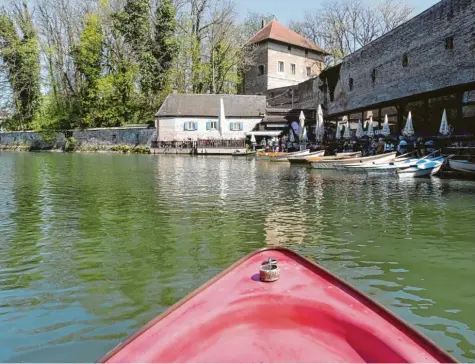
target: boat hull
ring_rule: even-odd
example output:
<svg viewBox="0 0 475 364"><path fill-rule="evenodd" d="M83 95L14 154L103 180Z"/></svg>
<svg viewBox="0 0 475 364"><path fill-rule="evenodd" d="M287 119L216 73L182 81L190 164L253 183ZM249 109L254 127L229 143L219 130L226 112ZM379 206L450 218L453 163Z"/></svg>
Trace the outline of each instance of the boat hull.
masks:
<svg viewBox="0 0 475 364"><path fill-rule="evenodd" d="M441 168L443 163L441 162L434 162L429 166L424 168L423 166L419 165L413 166L406 168L397 170L398 176L401 177L425 177L432 176L437 174Z"/></svg>
<svg viewBox="0 0 475 364"><path fill-rule="evenodd" d="M287 249L280 248L259 250L245 257L168 310L106 355L100 362L322 362L456 362L453 358L425 337L380 305L316 264ZM280 279L272 283L259 281L259 268L270 257L277 259L280 270Z"/></svg>
<svg viewBox="0 0 475 364"><path fill-rule="evenodd" d="M337 164L338 165L362 163L360 164L362 165L367 162L377 161L378 163L382 163L387 162L395 158L396 152L372 156L356 158L343 159L323 160L319 161L317 160L311 163L313 169L336 169Z"/></svg>
<svg viewBox="0 0 475 364"><path fill-rule="evenodd" d="M469 175L475 175L475 163L473 163L466 161L457 160L449 159L448 162L449 168L455 171L463 173Z"/></svg>

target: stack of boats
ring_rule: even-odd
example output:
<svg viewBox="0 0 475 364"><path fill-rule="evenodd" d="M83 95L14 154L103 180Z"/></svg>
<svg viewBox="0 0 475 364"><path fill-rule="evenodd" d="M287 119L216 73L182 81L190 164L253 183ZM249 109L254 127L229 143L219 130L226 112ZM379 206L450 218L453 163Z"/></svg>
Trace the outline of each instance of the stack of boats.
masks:
<svg viewBox="0 0 475 364"><path fill-rule="evenodd" d="M437 152L421 158L413 157L410 153L396 157L396 152L385 153L383 154L361 157L361 152L338 153L334 156L324 156L325 151L321 151L311 152L308 150L290 153L280 152L265 152L261 151L256 154L257 159L266 160L273 162L286 162L292 165L304 165L310 168L317 169L334 169L342 171L358 173L366 173L372 175L379 175L396 174L401 177L420 177L434 175L438 173L444 164L445 158L433 156ZM450 155L447 159L447 168L463 174L475 175L475 163L470 161L454 159Z"/></svg>

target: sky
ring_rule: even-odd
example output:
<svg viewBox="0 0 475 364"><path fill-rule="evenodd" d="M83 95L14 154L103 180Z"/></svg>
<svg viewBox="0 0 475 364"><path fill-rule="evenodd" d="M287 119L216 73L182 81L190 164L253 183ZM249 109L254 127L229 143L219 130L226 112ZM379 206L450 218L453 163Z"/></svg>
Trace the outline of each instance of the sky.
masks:
<svg viewBox="0 0 475 364"><path fill-rule="evenodd" d="M322 3L330 0L235 0L235 4L237 5L237 10L243 19L249 9L260 13L269 13L274 15L281 24L288 25L291 20L302 20L305 11L317 9L321 6ZM438 2L440 0L407 0L407 2L415 7L414 15L416 15L427 9ZM370 4L379 2L374 0L365 0L364 3Z"/></svg>

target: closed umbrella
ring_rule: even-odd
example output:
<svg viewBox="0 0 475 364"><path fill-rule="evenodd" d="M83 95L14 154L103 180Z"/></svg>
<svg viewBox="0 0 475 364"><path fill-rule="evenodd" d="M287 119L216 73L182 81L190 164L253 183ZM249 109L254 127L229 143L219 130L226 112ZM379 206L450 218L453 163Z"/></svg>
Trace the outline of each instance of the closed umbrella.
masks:
<svg viewBox="0 0 475 364"><path fill-rule="evenodd" d="M292 129L290 129L289 134L289 141L290 143L294 143L295 141L294 133Z"/></svg>
<svg viewBox="0 0 475 364"><path fill-rule="evenodd" d="M251 134L250 142L253 144L256 144L256 139L254 134Z"/></svg>
<svg viewBox="0 0 475 364"><path fill-rule="evenodd" d="M404 135L409 137L413 135L414 135L414 131L412 119L412 115L410 111L409 110L408 116L405 127L404 126L403 133Z"/></svg>
<svg viewBox="0 0 475 364"><path fill-rule="evenodd" d="M302 140L305 144L308 140L307 133L307 131L306 127L303 128L302 136Z"/></svg>
<svg viewBox="0 0 475 364"><path fill-rule="evenodd" d="M381 134L385 136L389 136L391 132L390 130L388 118L387 113L385 116L384 123L383 127L381 131Z"/></svg>
<svg viewBox="0 0 475 364"><path fill-rule="evenodd" d="M220 109L218 125L218 129L221 137L223 136L223 126L225 122L225 116L224 103L223 98L220 98Z"/></svg>
<svg viewBox="0 0 475 364"><path fill-rule="evenodd" d="M304 126L305 121L305 117L303 111L301 111L299 118L300 126L299 131L300 135L299 136L299 140L301 140L302 139Z"/></svg>
<svg viewBox="0 0 475 364"><path fill-rule="evenodd" d="M320 103L318 106L317 115L316 134L316 140L322 140L324 135L324 128L323 113Z"/></svg>
<svg viewBox="0 0 475 364"><path fill-rule="evenodd" d="M358 123L356 132L356 136L357 138L361 138L364 134L362 125L361 120L358 120Z"/></svg>
<svg viewBox="0 0 475 364"><path fill-rule="evenodd" d="M341 137L341 127L340 123L337 122L336 137L336 139L340 139Z"/></svg>
<svg viewBox="0 0 475 364"><path fill-rule="evenodd" d="M368 123L368 127L367 136L369 137L373 137L374 135L373 124L373 120L371 115L370 118L370 119Z"/></svg>
<svg viewBox="0 0 475 364"><path fill-rule="evenodd" d="M448 135L450 131L449 130L447 117L445 108L443 112L440 128L439 131L442 135Z"/></svg>
<svg viewBox="0 0 475 364"><path fill-rule="evenodd" d="M350 130L350 126L348 121L347 120L345 127L345 129L343 137L346 139L352 138L351 137Z"/></svg>

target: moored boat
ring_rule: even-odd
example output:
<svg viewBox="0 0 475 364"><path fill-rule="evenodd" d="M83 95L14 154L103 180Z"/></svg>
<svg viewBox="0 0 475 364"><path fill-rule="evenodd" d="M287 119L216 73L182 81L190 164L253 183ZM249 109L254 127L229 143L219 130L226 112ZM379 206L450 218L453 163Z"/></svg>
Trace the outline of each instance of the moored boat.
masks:
<svg viewBox="0 0 475 364"><path fill-rule="evenodd" d="M444 160L443 156L438 158L430 159L423 159L416 163L416 165L405 168L398 169L397 173L399 177L425 177L437 174L442 166Z"/></svg>
<svg viewBox="0 0 475 364"><path fill-rule="evenodd" d="M348 160L353 157L361 156L361 152L356 152L352 153L337 153L336 155L332 156L323 156L313 155L289 159L290 165L304 164L309 166L312 162L324 160L335 160L333 159L342 160L340 159Z"/></svg>
<svg viewBox="0 0 475 364"><path fill-rule="evenodd" d="M258 151L256 154L256 159L259 160L268 160L273 157L282 156L288 153L283 152L272 152Z"/></svg>
<svg viewBox="0 0 475 364"><path fill-rule="evenodd" d="M100 362L223 362L451 362L457 362L448 353L378 303L318 265L288 249L276 248L257 251L243 258L165 312L107 354Z"/></svg>
<svg viewBox="0 0 475 364"><path fill-rule="evenodd" d="M461 160L451 159L452 158L448 159L448 164L449 168L455 171L463 173L469 175L475 175L475 163L471 162L467 160Z"/></svg>
<svg viewBox="0 0 475 364"><path fill-rule="evenodd" d="M286 153L282 155L270 157L270 161L275 162L287 162L290 158L294 157L298 157L305 156L310 154L310 150L308 148L307 150L301 151L296 152Z"/></svg>
<svg viewBox="0 0 475 364"><path fill-rule="evenodd" d="M311 164L312 168L317 169L335 169L335 166L339 164L357 163L374 162L372 161L386 162L391 160L395 158L396 152L387 153L383 154L357 158L340 159L320 160L313 161Z"/></svg>

